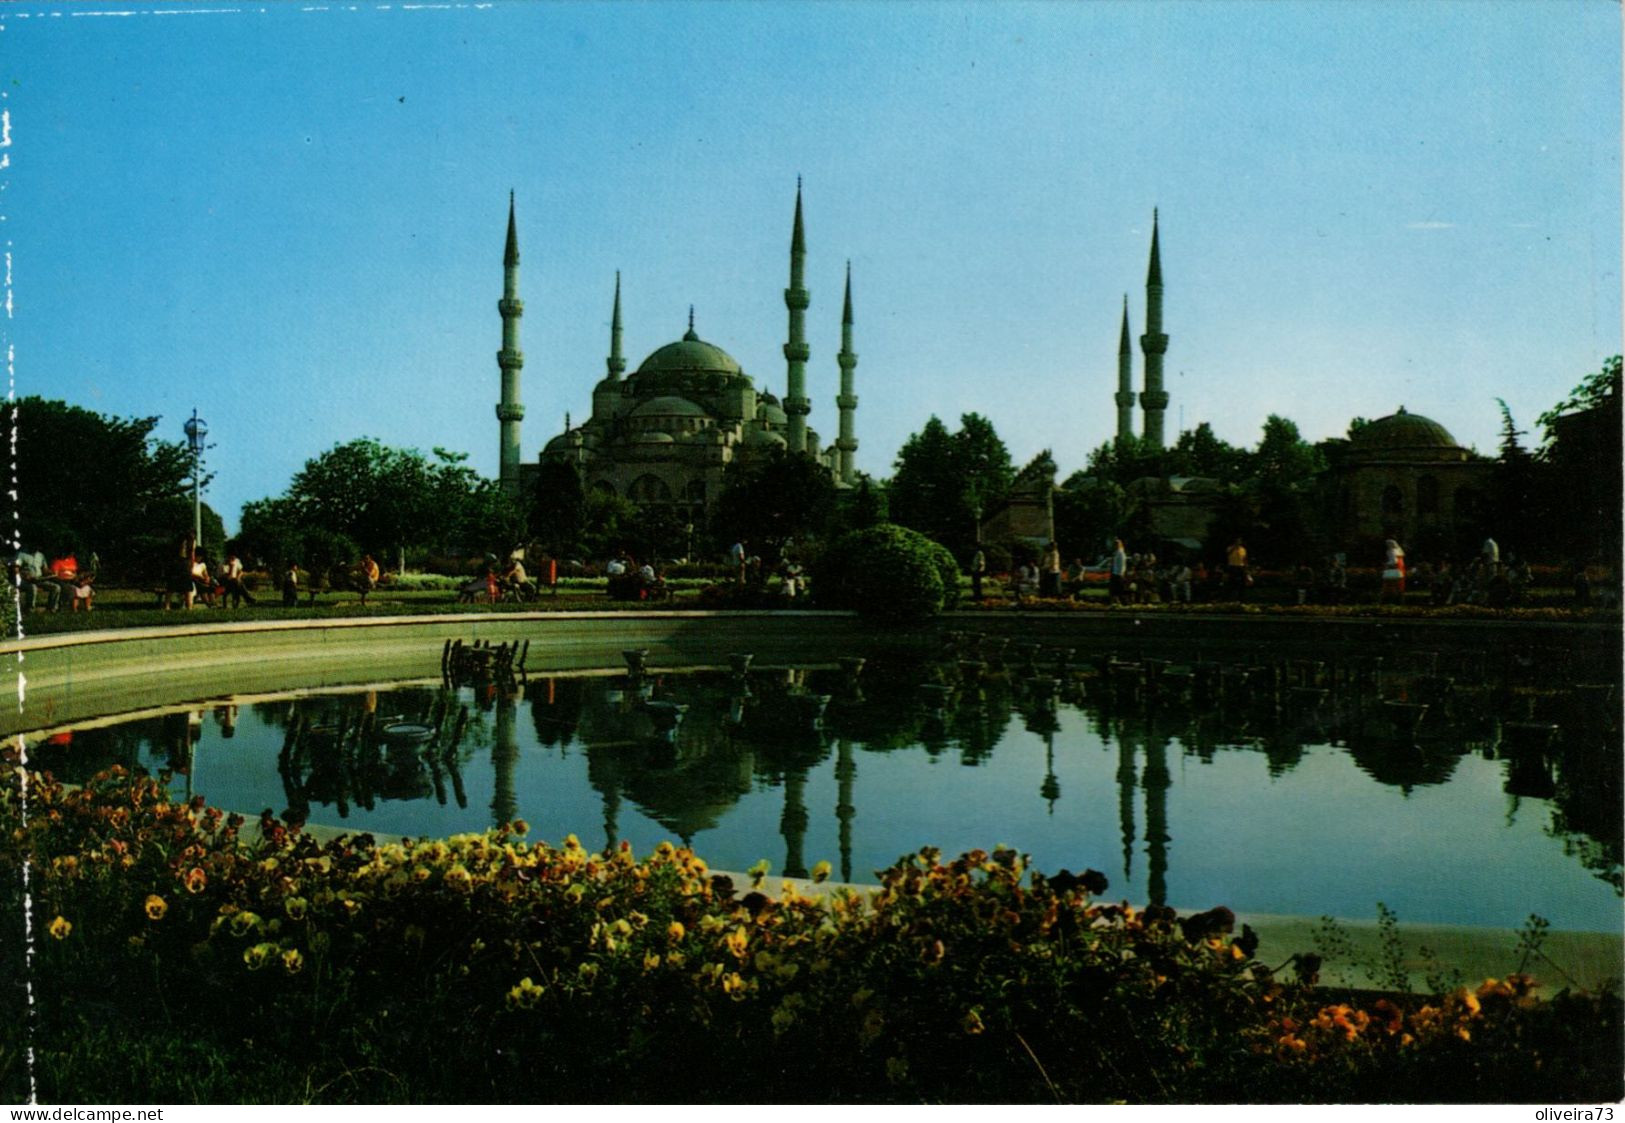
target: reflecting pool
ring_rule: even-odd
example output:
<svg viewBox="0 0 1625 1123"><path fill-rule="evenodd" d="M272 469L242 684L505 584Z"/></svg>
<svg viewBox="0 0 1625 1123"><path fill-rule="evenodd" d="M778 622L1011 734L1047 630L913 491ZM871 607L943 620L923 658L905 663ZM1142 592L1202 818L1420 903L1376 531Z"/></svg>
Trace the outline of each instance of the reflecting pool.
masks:
<svg viewBox="0 0 1625 1123"><path fill-rule="evenodd" d="M1168 662L1127 650L1076 660L1071 652L958 638L933 658L788 668L616 671L458 684L438 681L220 703L50 734L29 747L32 762L72 781L113 764L175 771L174 789L253 816L263 810L358 832L440 836L525 818L534 837L556 842L572 831L591 848L627 839L642 854L666 838L689 843L716 868L743 870L766 857L776 873L799 874L827 859L841 880L865 881L901 855L929 843L949 854L1003 842L1031 853L1042 870L1097 868L1109 876L1112 898L1259 912L1370 918L1380 900L1407 922L1518 927L1531 911L1564 928L1617 932L1621 926L1621 764L1613 687L1466 654L1425 653L1409 660Z"/></svg>

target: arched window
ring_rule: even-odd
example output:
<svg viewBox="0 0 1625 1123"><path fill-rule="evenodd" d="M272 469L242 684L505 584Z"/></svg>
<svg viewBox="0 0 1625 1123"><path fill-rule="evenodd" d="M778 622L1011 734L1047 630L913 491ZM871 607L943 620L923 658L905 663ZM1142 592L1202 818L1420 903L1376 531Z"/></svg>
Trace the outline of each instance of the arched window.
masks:
<svg viewBox="0 0 1625 1123"><path fill-rule="evenodd" d="M612 495L617 494L616 489L613 483L606 479L598 479L592 484L593 490Z"/></svg>
<svg viewBox="0 0 1625 1123"><path fill-rule="evenodd" d="M1439 485L1437 479L1431 476L1423 476L1417 480L1417 512L1421 515L1437 515L1439 511Z"/></svg>
<svg viewBox="0 0 1625 1123"><path fill-rule="evenodd" d="M627 496L637 502L670 502L673 498L669 486L657 477L645 474L633 481Z"/></svg>
<svg viewBox="0 0 1625 1123"><path fill-rule="evenodd" d="M1404 500L1402 490L1397 485L1388 485L1381 494L1381 508L1383 515L1387 516L1404 514Z"/></svg>

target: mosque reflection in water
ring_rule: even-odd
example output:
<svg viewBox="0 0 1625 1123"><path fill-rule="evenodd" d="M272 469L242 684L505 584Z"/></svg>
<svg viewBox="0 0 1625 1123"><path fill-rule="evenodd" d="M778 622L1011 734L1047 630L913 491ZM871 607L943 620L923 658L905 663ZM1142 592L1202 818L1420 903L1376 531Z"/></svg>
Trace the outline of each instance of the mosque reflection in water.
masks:
<svg viewBox="0 0 1625 1123"><path fill-rule="evenodd" d="M1479 652L1423 652L1401 659L1364 656L1334 662L1248 656L1177 663L1128 649L1079 657L1077 652L956 635L932 659L858 660L799 668L750 668L748 656L734 656L732 671L671 671L631 662L632 671L578 676L484 676L378 692L314 695L211 710L185 712L60 735L32 748L36 762L69 779L116 762L172 770L218 804L354 829L429 834L530 819L541 838L576 831L588 845L618 843L630 808L641 826L627 835L642 852L649 823L687 843L725 828L734 813L751 818L755 854L770 853L764 800L776 799L779 871L805 876L809 826L834 846L842 880L864 880L898 853L953 832L931 818L939 784L955 774L914 770L907 782L883 781L864 807L858 773L909 756L975 769L1016 817L1001 834L1017 844L1065 807L1080 755L1089 754L1091 775L1115 788L1115 844L1121 848L1121 886L1140 885L1151 903L1167 900L1175 771L1232 754L1261 754L1269 782L1291 775L1316 753L1334 753L1402 797L1449 783L1465 762L1493 762L1508 823L1529 800L1570 864L1621 890L1621 788L1615 689L1576 670ZM897 824L902 845L853 858L860 824ZM1084 781L1090 822L1102 819L1102 785ZM1034 747L1031 760L1005 748L1014 739ZM719 866L709 837L699 849ZM1076 866L1104 856L1072 854ZM574 784L574 803L556 802ZM599 818L599 839L583 827Z"/></svg>

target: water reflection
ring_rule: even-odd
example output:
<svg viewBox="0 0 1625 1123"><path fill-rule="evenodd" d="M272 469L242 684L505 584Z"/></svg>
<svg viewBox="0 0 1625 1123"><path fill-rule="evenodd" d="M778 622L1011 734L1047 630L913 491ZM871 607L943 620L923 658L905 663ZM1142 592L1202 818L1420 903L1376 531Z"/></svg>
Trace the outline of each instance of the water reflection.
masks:
<svg viewBox="0 0 1625 1123"><path fill-rule="evenodd" d="M799 876L833 845L843 880L862 879L924 841L945 844L972 827L1034 852L1044 866L1098 864L1106 848L1122 852L1113 892L1182 905L1180 877L1194 879L1222 857L1254 881L1324 882L1347 877L1333 836L1348 815L1371 815L1372 847L1411 873L1433 865L1535 862L1527 835L1621 893L1621 782L1614 690L1589 671L1452 651L1328 661L1252 657L1180 660L1130 648L1088 654L956 637L933 659L699 673L651 671L563 677L510 675L182 711L105 727L61 732L30 749L36 763L74 780L111 764L170 770L218 804L247 812L279 806L287 817L397 833L450 833L527 818L553 839L598 819L605 847L628 838L640 851L674 835L720 865L748 866L774 837L778 869ZM1282 875L1265 826L1277 822L1307 863L1302 874ZM1405 802L1439 818L1434 837L1421 840ZM1285 899L1231 902L1262 911L1317 911ZM1389 794L1379 806L1351 778L1355 770ZM1290 822L1304 822L1316 835L1290 838ZM1486 778L1497 787L1495 807L1483 806ZM1489 818L1503 835L1477 834Z"/></svg>

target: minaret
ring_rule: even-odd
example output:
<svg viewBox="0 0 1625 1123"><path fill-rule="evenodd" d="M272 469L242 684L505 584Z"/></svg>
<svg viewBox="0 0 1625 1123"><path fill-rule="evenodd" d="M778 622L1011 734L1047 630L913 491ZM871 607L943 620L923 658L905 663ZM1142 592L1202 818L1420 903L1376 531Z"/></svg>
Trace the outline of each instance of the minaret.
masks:
<svg viewBox="0 0 1625 1123"><path fill-rule="evenodd" d="M619 270L616 270L611 330L611 350L606 362L608 372L606 380L617 383L627 367L622 352L621 279Z"/></svg>
<svg viewBox="0 0 1625 1123"><path fill-rule="evenodd" d="M1120 448L1133 435L1133 409L1136 399L1132 386L1133 370L1131 338L1128 315L1128 301L1125 293L1122 318L1118 359L1118 389L1114 398L1117 408L1117 443Z"/></svg>
<svg viewBox="0 0 1625 1123"><path fill-rule="evenodd" d="M839 413L839 436L835 443L838 453L838 481L845 486L853 486L855 482L854 455L859 443L854 434L855 410L859 401L854 392L853 373L859 358L852 349L853 322L850 261L847 265L844 303L841 332L841 349L836 358L840 369L840 392L836 400Z"/></svg>
<svg viewBox="0 0 1625 1123"><path fill-rule="evenodd" d="M519 348L519 326L524 307L518 296L519 272L519 254L513 195L510 191L510 205L504 257L504 294L498 305L503 324L502 349L496 354L501 376L501 399L495 410L500 423L499 478L502 491L517 496L520 486L521 436L520 432L524 409L520 399L520 372L523 365L523 355Z"/></svg>
<svg viewBox="0 0 1625 1123"><path fill-rule="evenodd" d="M622 351L622 331L620 274L616 271L611 328L610 352L606 360L607 374L593 389L592 419L600 425L614 422L621 403L623 386L621 378L626 366ZM566 433L570 429L567 413Z"/></svg>
<svg viewBox="0 0 1625 1123"><path fill-rule="evenodd" d="M787 448L793 452L806 452L806 417L810 410L810 403L805 392L805 365L811 351L805 340L804 318L811 297L803 284L805 250L802 214L801 182L798 178L791 248L790 283L784 294L789 323L789 338L783 349L787 362L787 392L782 406L787 416Z"/></svg>
<svg viewBox="0 0 1625 1123"><path fill-rule="evenodd" d="M1145 388L1140 397L1144 413L1143 441L1153 451L1164 449L1164 415L1170 398L1163 388L1163 358L1170 338L1162 332L1162 303L1163 287L1160 266L1157 213L1154 208L1153 229L1146 288L1147 294L1146 333L1140 337L1145 363Z"/></svg>

